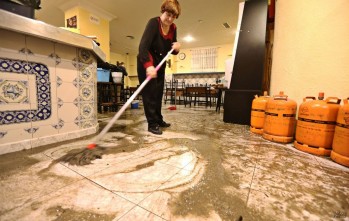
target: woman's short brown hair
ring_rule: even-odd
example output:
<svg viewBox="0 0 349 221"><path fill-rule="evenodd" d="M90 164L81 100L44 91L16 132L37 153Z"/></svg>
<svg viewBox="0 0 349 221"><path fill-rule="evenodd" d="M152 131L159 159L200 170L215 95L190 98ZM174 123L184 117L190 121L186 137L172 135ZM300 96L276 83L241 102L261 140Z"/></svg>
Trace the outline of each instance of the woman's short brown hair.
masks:
<svg viewBox="0 0 349 221"><path fill-rule="evenodd" d="M179 2L176 0L164 0L161 6L161 13L167 12L171 13L177 18L178 18L181 12L181 8Z"/></svg>

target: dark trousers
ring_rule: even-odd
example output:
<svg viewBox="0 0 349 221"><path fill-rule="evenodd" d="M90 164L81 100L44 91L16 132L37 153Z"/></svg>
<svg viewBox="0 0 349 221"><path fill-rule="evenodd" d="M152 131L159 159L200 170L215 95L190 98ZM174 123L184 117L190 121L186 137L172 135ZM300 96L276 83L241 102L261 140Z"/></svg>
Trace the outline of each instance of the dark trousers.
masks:
<svg viewBox="0 0 349 221"><path fill-rule="evenodd" d="M157 78L155 78L151 79L141 92L145 115L148 123L149 128L150 127L155 126L159 123L163 121L163 117L161 112L162 106L162 101L164 84L164 80L165 76L164 73L160 73L158 70ZM146 75L143 70L139 70L139 66L138 68L138 77L140 84L146 79Z"/></svg>

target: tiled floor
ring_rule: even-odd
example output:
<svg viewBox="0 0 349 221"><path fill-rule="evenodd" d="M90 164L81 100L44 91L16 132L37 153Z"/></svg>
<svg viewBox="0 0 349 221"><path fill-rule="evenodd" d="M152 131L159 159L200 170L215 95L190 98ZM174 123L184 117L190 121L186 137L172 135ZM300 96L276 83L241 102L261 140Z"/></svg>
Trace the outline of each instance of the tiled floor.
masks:
<svg viewBox="0 0 349 221"><path fill-rule="evenodd" d="M84 152L93 137L0 156L0 220L62 220L118 220L122 221L175 220L278 220L349 220L349 169L335 163L328 158L319 157L298 151L291 143L286 145L270 142L257 135L250 133L248 126L228 124L223 122L223 111L217 114L214 108L191 108L178 105L176 110L162 109L165 120L173 124L160 137L146 132L147 127L142 108L127 110L106 135L101 145L102 158L94 160L89 164L81 166L58 160L72 151ZM102 128L115 113L98 116Z"/></svg>

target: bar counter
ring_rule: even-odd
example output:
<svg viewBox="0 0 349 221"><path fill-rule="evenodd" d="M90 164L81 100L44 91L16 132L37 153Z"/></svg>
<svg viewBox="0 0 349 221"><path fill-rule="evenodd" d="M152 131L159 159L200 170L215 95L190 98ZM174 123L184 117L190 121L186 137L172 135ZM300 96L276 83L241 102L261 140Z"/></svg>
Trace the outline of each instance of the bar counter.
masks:
<svg viewBox="0 0 349 221"><path fill-rule="evenodd" d="M14 14L0 9L0 91L0 150L0 154L12 152L64 141L96 133L98 129L97 114L97 61L105 61L105 55L92 39L39 21Z"/></svg>

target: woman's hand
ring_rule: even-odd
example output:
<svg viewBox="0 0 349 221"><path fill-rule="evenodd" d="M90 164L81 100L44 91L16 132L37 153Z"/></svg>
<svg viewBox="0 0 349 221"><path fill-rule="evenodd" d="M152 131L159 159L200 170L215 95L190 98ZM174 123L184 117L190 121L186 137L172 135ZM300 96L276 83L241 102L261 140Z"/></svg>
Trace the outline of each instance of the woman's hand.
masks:
<svg viewBox="0 0 349 221"><path fill-rule="evenodd" d="M157 72L155 68L153 67L155 66L149 66L146 70L146 75L151 77L152 78L156 78L157 76Z"/></svg>
<svg viewBox="0 0 349 221"><path fill-rule="evenodd" d="M172 49L173 49L178 52L180 50L181 44L178 42L173 42L172 45Z"/></svg>

